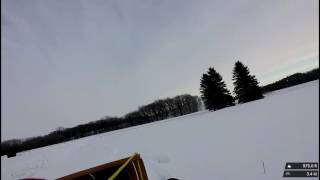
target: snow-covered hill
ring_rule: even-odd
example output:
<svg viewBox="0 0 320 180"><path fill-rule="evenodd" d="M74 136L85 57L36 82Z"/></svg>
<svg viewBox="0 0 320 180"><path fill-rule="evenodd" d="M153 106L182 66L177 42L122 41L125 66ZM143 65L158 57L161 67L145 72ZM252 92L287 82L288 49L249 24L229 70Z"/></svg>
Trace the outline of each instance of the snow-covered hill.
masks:
<svg viewBox="0 0 320 180"><path fill-rule="evenodd" d="M251 180L271 180L283 179L282 177L286 162L303 161L318 161L319 121L319 80L271 93L264 99L212 112L204 111L180 117L88 137L77 140L20 153L14 158L1 157L1 179L15 179L27 177L41 177L49 179L53 179L91 167L129 156L136 152L140 153L144 161L148 175L151 180L173 177L186 180L203 180L207 179L228 180L244 179ZM263 163L265 168L264 172Z"/></svg>

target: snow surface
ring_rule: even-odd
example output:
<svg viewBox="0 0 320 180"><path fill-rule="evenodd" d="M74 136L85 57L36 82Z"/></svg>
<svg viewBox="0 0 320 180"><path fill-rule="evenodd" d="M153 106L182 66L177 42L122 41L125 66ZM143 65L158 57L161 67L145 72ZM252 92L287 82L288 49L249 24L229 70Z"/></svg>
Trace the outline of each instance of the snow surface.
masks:
<svg viewBox="0 0 320 180"><path fill-rule="evenodd" d="M295 162L318 161L319 143L319 80L277 91L269 94L263 99L213 112L203 111L175 118L106 133L20 153L15 157L11 158L1 157L1 179L16 179L28 177L41 177L49 179L54 179L85 169L129 156L136 152L140 153L145 163L148 176L151 180L173 177L186 180L204 179L231 180L241 179L252 180L271 180L284 179L282 177L286 162ZM265 174L263 167L263 162L265 167ZM311 179L309 178L297 178L301 179Z"/></svg>

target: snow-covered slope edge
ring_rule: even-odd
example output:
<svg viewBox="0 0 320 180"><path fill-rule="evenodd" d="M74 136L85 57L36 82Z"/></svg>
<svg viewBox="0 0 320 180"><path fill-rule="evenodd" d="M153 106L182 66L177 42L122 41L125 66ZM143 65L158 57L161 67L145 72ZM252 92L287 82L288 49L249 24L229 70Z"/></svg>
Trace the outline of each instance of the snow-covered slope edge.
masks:
<svg viewBox="0 0 320 180"><path fill-rule="evenodd" d="M53 179L84 169L125 157L129 156L135 152L139 152L144 160L149 179L158 179L172 177L183 179L246 179L250 180L263 179L282 179L285 163L295 161L318 161L319 113L319 81L313 81L307 85L285 89L275 93L261 100L239 105L213 112L204 111L180 117L88 137L77 140L20 153L14 158L1 157L1 179L15 179L27 177L41 177ZM262 164L263 162L265 166L265 174Z"/></svg>

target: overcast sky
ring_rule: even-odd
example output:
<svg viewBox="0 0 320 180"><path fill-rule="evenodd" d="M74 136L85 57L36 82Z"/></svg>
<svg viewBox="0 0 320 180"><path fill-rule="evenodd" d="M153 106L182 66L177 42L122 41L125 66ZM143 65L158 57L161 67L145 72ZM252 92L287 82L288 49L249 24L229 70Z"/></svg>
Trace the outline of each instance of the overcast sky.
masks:
<svg viewBox="0 0 320 180"><path fill-rule="evenodd" d="M73 0L63 1L31 0L27 1L15 0L2 0L1 13L1 56L1 125L2 140L14 138L22 138L46 134L60 126L70 127L98 119L106 115L113 116L120 116L154 100L186 93L199 96L199 84L201 76L212 65L222 76L231 91L233 87L231 79L234 62L239 60L246 64L262 85L272 82L292 73L318 67L319 29L319 0L236 0L232 1L220 0L126 0Z"/></svg>

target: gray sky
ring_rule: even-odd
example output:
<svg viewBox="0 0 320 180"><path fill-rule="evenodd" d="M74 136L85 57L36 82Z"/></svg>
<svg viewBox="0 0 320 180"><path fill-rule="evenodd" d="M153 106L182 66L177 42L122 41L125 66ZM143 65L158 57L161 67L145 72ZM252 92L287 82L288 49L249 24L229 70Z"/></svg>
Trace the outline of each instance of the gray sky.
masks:
<svg viewBox="0 0 320 180"><path fill-rule="evenodd" d="M222 75L230 90L232 90L232 69L235 61L239 60L246 64L262 85L277 80L286 75L299 71L304 71L318 66L319 30L319 0L273 0L263 1L243 0L225 1L207 0L203 1L187 0L84 0L53 1L41 0L3 0L1 8L1 52L1 98L1 130L2 140L14 138L22 138L46 134L59 126L68 127L98 119L106 115L113 116L120 116L154 100L186 93L198 95L201 75L206 72L209 66L213 66Z"/></svg>

